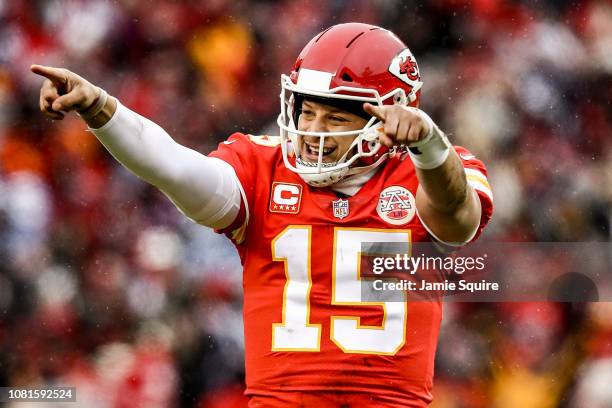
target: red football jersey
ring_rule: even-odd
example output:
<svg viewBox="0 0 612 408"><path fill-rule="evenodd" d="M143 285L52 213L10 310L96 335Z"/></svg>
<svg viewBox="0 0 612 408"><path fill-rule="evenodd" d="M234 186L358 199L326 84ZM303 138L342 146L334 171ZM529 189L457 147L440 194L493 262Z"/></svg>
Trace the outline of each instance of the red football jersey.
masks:
<svg viewBox="0 0 612 408"><path fill-rule="evenodd" d="M247 395L267 398L290 393L336 391L371 395L371 406L424 407L431 402L434 356L438 338L442 307L440 302L394 302L362 303L359 276L359 254L362 242L394 242L403 243L432 240L416 213L415 198L418 182L412 162L407 155L389 158L354 196L342 200L329 188L313 188L284 166L278 137L244 135L236 133L209 155L224 160L233 166L243 189L243 206L236 221L224 230L236 244L243 264L244 310ZM478 192L482 205L482 218L477 236L491 217L492 199L484 165L465 149L457 147L470 183Z"/></svg>

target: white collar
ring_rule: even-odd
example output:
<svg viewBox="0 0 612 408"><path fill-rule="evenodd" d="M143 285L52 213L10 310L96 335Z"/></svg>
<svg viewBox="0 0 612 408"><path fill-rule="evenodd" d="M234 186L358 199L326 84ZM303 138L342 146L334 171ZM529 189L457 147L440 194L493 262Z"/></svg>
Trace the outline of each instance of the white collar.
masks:
<svg viewBox="0 0 612 408"><path fill-rule="evenodd" d="M376 172L380 166L376 166L371 169L365 172L356 174L348 177L332 185L331 188L334 191L349 196L354 196L363 186L367 181L371 179Z"/></svg>

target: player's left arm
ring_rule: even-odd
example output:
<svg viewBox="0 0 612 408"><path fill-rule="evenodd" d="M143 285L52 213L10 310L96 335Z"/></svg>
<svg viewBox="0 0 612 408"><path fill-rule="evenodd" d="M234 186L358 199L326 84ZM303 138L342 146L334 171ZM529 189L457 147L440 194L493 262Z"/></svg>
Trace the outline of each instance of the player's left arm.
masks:
<svg viewBox="0 0 612 408"><path fill-rule="evenodd" d="M405 145L410 147L409 152L416 169L419 185L416 197L417 212L422 221L436 238L446 243L464 243L473 238L479 226L481 217L481 203L476 193L467 181L465 171L460 159L444 135L427 114L416 108L397 106L376 106L365 103L364 110L384 121L384 130L379 139L385 146Z"/></svg>

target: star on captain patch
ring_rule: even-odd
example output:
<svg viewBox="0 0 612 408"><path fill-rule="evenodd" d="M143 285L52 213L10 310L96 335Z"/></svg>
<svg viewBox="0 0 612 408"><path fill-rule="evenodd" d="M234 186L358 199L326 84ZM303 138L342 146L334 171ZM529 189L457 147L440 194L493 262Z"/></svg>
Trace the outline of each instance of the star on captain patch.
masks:
<svg viewBox="0 0 612 408"><path fill-rule="evenodd" d="M341 198L337 200L332 202L333 212L334 217L339 219L343 219L349 215L349 201Z"/></svg>

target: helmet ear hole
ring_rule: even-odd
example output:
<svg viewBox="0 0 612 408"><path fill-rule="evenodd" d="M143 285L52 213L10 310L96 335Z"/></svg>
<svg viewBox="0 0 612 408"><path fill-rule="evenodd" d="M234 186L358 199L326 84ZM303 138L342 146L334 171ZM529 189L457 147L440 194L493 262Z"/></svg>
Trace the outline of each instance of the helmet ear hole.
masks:
<svg viewBox="0 0 612 408"><path fill-rule="evenodd" d="M393 99L395 104L404 105L406 105L408 101L408 100L405 93L403 89L402 89L395 95Z"/></svg>
<svg viewBox="0 0 612 408"><path fill-rule="evenodd" d="M353 78L346 72L345 71L342 75L341 79L347 82L353 82Z"/></svg>

